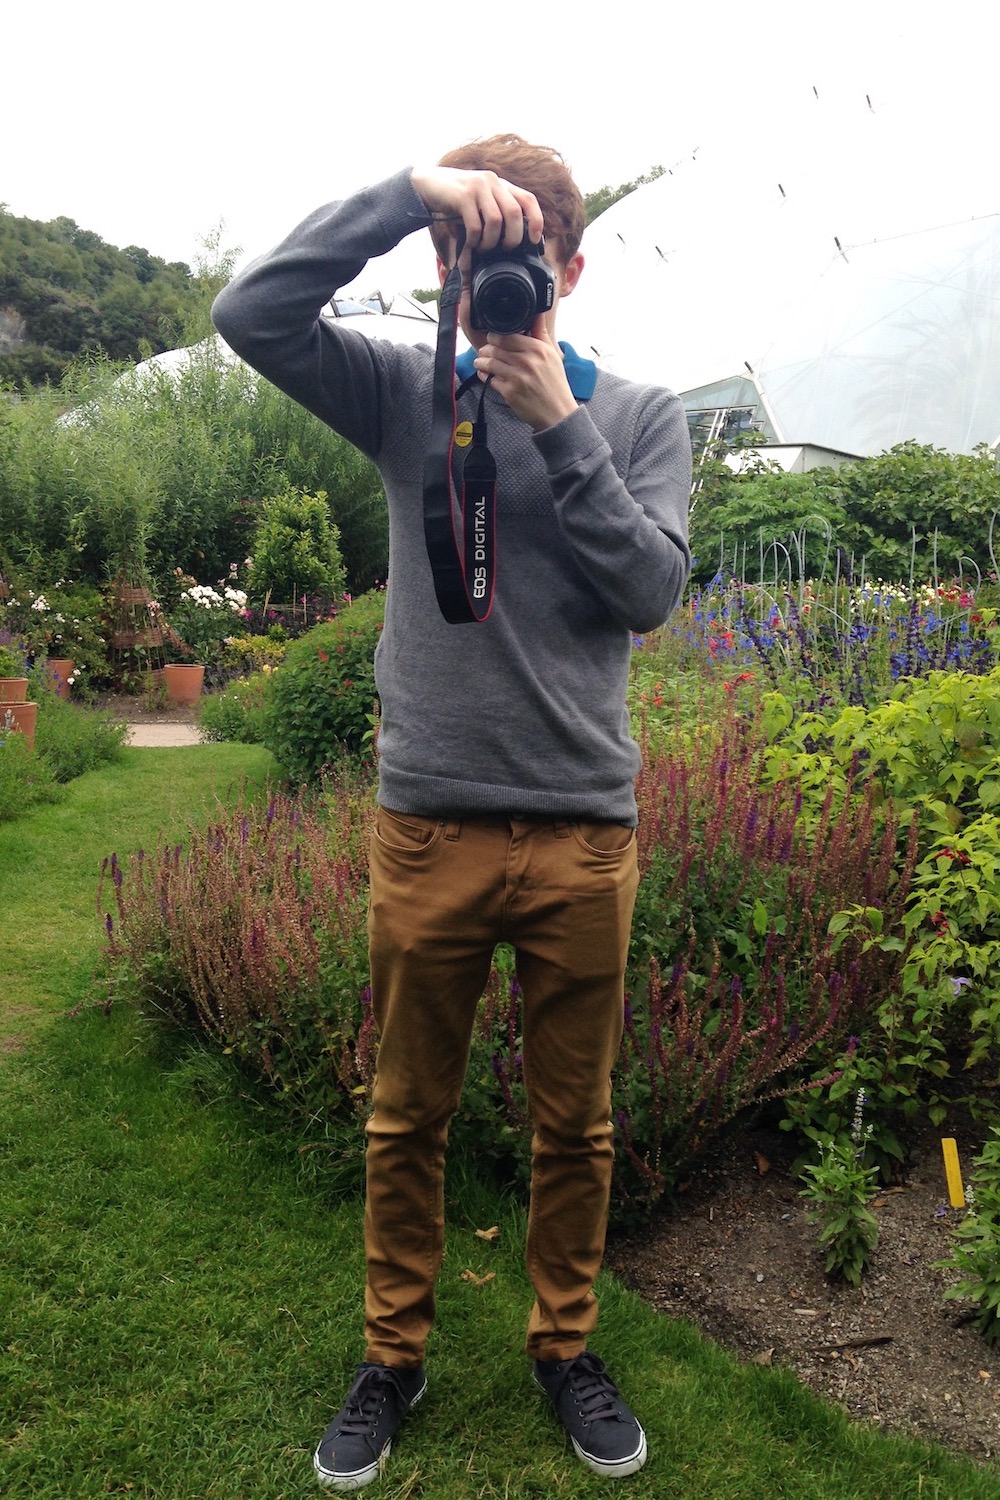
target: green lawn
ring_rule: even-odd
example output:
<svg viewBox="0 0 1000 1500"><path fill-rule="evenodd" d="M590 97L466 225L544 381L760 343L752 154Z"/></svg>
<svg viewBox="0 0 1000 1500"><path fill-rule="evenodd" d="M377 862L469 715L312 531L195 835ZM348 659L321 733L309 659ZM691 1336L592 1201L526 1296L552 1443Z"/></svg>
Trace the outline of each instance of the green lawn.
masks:
<svg viewBox="0 0 1000 1500"><path fill-rule="evenodd" d="M103 938L93 898L101 856L145 845L242 781L263 785L270 760L257 748L210 744L190 750L130 750L122 763L70 785L67 801L0 830L0 920L14 963L0 1003L20 1006L19 1047L0 1062L0 1494L6 1500L127 1495L169 1500L284 1500L314 1494L309 1453L352 1373L360 1348L360 1200L333 1191L318 1152L302 1154L274 1111L237 1080L227 1063L157 1033L124 1006L64 1017L65 1008L100 992L92 978ZM780 1371L740 1365L685 1325L666 1320L605 1277L598 1348L638 1408L651 1442L648 1467L617 1490L638 1500L805 1500L916 1496L947 1500L999 1500L1000 1473L852 1424ZM594 1496L615 1488L577 1464L531 1381L520 1347L530 1295L521 1263L522 1214L460 1164L451 1176L448 1251L441 1280L439 1324L429 1359L430 1391L398 1441L387 1480L367 1493L393 1500ZM473 1233L496 1222L502 1237L489 1245ZM462 1279L463 1270L494 1277L480 1286Z"/></svg>

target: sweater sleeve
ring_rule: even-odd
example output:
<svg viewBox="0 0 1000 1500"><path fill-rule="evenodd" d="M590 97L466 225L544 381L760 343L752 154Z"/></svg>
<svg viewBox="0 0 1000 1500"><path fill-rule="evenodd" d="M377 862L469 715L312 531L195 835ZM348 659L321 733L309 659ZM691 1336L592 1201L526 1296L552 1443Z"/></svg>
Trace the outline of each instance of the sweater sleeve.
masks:
<svg viewBox="0 0 1000 1500"><path fill-rule="evenodd" d="M634 632L653 629L665 621L681 597L690 568L688 525L692 462L686 414L678 397L669 391L649 388L646 400L637 415L627 473L624 480L616 469L609 444L596 428L586 405L558 424L535 435L535 441L547 467L559 523L579 565L617 621Z"/></svg>
<svg viewBox="0 0 1000 1500"><path fill-rule="evenodd" d="M336 291L356 277L370 258L387 252L410 233L431 223L425 205L414 191L409 168L385 182L315 211L273 250L253 262L219 293L211 310L215 326L232 349L261 374L373 458L381 446L382 355L363 334L337 328L335 321L319 315Z"/></svg>

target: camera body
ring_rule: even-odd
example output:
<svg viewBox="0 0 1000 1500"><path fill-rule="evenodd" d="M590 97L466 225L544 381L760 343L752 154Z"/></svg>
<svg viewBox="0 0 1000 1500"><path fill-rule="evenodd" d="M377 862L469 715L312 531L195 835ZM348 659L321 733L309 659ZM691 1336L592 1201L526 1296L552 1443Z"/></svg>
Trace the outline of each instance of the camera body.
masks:
<svg viewBox="0 0 1000 1500"><path fill-rule="evenodd" d="M504 246L472 253L470 320L473 329L504 334L528 332L538 315L550 311L554 302L556 279L552 268L544 258L544 239L535 245L529 241L526 222L521 245L512 249Z"/></svg>

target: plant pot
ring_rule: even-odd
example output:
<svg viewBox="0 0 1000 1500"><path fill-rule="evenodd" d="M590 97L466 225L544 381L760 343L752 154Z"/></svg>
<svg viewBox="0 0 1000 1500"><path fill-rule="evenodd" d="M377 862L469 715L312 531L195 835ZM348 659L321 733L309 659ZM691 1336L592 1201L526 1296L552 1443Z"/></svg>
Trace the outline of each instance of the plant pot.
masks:
<svg viewBox="0 0 1000 1500"><path fill-rule="evenodd" d="M71 659L57 658L47 658L46 663L46 671L54 686L57 696L63 699L70 699L70 685L68 679L72 676L75 664Z"/></svg>
<svg viewBox="0 0 1000 1500"><path fill-rule="evenodd" d="M33 748L34 744L38 706L37 702L14 701L0 702L0 734L12 730L19 732L25 737L29 746Z"/></svg>
<svg viewBox="0 0 1000 1500"><path fill-rule="evenodd" d="M202 693L205 669L203 665L183 664L168 664L163 669L167 699L173 706L185 706L192 705L198 701Z"/></svg>
<svg viewBox="0 0 1000 1500"><path fill-rule="evenodd" d="M0 678L0 703L24 703L27 695L28 681L26 677Z"/></svg>

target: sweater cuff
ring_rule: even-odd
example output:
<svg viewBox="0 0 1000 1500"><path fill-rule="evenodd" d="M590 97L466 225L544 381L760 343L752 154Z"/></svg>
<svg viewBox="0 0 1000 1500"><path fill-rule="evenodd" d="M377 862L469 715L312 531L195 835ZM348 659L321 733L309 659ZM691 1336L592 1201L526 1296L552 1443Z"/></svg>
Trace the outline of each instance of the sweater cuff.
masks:
<svg viewBox="0 0 1000 1500"><path fill-rule="evenodd" d="M412 167L407 167L386 180L378 191L378 217L387 237L395 244L416 230L428 228L433 220L423 201L412 185Z"/></svg>
<svg viewBox="0 0 1000 1500"><path fill-rule="evenodd" d="M577 463L606 442L596 428L585 406L580 405L577 410L552 427L533 434L533 440L550 473L557 473L572 464Z"/></svg>

